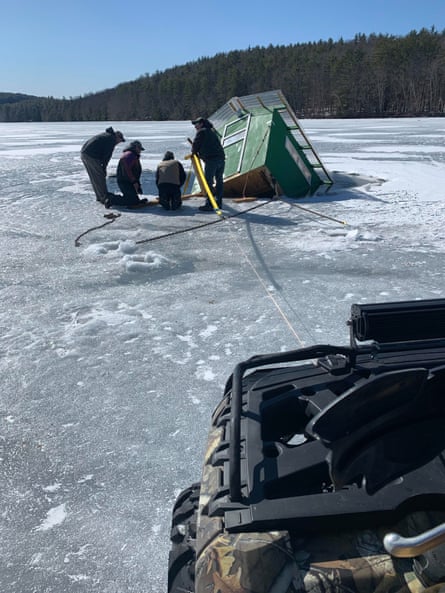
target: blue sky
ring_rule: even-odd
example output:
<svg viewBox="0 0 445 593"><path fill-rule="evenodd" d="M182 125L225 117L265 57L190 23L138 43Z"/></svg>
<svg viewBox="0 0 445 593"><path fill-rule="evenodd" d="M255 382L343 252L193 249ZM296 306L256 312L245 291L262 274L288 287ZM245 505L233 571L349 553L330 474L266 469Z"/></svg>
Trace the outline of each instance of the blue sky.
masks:
<svg viewBox="0 0 445 593"><path fill-rule="evenodd" d="M158 0L111 1L97 0L15 0L2 7L2 24L0 38L0 91L68 98L102 90L136 78L217 53L257 46L284 45L330 39L352 39L356 33L379 33L400 36L415 30L434 27L439 31L445 29L445 0L348 0L303 2L299 0L283 0L276 2L221 0L194 1Z"/></svg>

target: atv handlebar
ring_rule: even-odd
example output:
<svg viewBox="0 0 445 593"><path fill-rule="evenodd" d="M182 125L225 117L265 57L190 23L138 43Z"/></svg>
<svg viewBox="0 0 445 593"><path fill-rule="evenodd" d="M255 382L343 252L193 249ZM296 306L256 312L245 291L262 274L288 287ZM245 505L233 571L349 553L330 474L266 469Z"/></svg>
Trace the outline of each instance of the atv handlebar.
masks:
<svg viewBox="0 0 445 593"><path fill-rule="evenodd" d="M445 542L445 523L442 524L432 529L413 537L405 537L393 532L389 533L385 536L383 541L386 551L393 556L400 558L412 558L420 555L432 549Z"/></svg>

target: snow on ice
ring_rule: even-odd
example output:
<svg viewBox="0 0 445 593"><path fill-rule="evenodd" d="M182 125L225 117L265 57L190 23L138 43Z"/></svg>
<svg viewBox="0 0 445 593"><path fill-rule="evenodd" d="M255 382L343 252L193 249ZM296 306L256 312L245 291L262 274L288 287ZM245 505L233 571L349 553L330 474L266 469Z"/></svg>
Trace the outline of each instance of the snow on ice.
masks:
<svg viewBox="0 0 445 593"><path fill-rule="evenodd" d="M108 123L0 124L1 236L0 288L2 296L0 358L2 381L0 416L1 531L2 535L0 590L9 592L152 593L166 590L171 506L180 490L199 478L211 412L221 397L224 384L236 363L255 354L292 349L315 343L348 344L348 314L353 303L444 297L445 118L391 120L308 120L301 123L336 182L329 192L296 201L284 198L247 213L194 231L152 239L210 221L214 215L198 212L202 199L188 199L180 212L168 213L156 205L143 211L127 212L105 227L104 208L96 202L79 157L80 145L89 137L104 130ZM190 122L109 122L123 131L127 139L138 139L144 144L142 185L147 198L155 199L154 169L166 150L172 150L189 168L187 137L194 133ZM252 205L225 200L225 211L233 215ZM108 170L113 175L122 146L118 146ZM74 239L92 227L100 227L83 236L77 248ZM109 177L110 190L116 189L114 176Z"/></svg>

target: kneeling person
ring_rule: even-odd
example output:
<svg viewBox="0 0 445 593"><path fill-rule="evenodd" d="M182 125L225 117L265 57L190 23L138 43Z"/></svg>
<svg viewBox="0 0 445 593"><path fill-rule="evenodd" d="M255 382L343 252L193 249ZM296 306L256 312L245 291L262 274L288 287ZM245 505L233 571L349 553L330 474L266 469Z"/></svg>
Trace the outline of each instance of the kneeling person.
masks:
<svg viewBox="0 0 445 593"><path fill-rule="evenodd" d="M162 161L158 165L156 173L156 184L158 188L159 196L159 202L164 209L169 210L175 210L181 207L182 203L181 192L181 186L185 183L186 175L184 169L181 163L174 158L173 152L167 151L164 156Z"/></svg>
<svg viewBox="0 0 445 593"><path fill-rule="evenodd" d="M123 194L122 196L116 195L111 195L105 203L106 207L117 206L121 206L132 209L141 207L148 204L148 199L139 199L138 195L143 193L140 181L142 170L140 159L141 152L145 150L140 142L136 140L131 142L124 150L117 167L117 182L119 187Z"/></svg>

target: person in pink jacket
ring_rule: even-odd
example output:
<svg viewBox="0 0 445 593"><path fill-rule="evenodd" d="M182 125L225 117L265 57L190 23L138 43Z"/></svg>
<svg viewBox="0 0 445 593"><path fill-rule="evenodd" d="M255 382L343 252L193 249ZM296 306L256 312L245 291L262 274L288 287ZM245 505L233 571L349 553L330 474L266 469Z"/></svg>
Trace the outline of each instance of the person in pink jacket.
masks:
<svg viewBox="0 0 445 593"><path fill-rule="evenodd" d="M124 150L117 166L117 184L124 195L109 195L105 203L105 207L120 206L132 209L146 206L148 202L147 198L139 199L139 195L143 193L142 187L140 181L142 170L140 159L141 152L145 150L140 141L136 140L131 142Z"/></svg>

